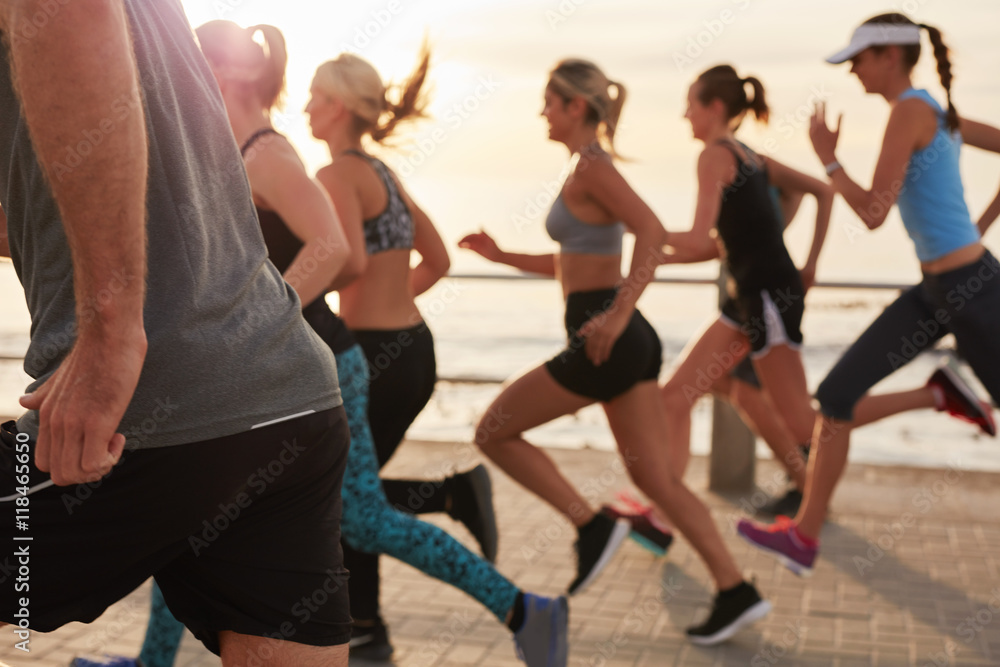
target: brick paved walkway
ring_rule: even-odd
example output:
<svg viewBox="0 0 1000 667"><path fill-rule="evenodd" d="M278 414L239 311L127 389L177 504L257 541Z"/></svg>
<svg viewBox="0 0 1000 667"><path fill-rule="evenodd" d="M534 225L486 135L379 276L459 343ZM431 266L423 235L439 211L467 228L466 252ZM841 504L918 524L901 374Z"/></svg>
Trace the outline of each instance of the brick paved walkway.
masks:
<svg viewBox="0 0 1000 667"><path fill-rule="evenodd" d="M758 497L726 499L705 492L705 460L694 459L688 478L708 503L742 569L756 577L760 589L776 606L772 615L719 648L697 648L683 641L683 628L707 612L712 589L704 567L683 540L676 542L668 557L659 561L629 541L599 580L586 593L571 601L571 665L581 667L688 665L768 667L772 665L889 666L1000 665L1000 474L860 466L850 469L836 497L833 516L823 535L823 552L813 578L804 581L736 539L731 525ZM400 667L480 666L517 666L508 632L470 598L396 561L385 558L382 606L397 650L394 664ZM500 570L525 589L555 595L572 579L572 528L501 474L493 475L501 531ZM0 664L63 667L77 654L109 652L135 654L140 644L148 610L148 583L90 625L74 624L49 635L34 635L30 656L14 650L9 628L0 630ZM606 500L628 484L611 453L555 450L550 454L590 498ZM401 448L388 473L436 477L456 454L465 464L472 460L466 448L412 442ZM217 666L220 661L187 636L176 667ZM781 477L770 462L761 462L757 478L765 488ZM464 529L444 518L435 520L469 543Z"/></svg>

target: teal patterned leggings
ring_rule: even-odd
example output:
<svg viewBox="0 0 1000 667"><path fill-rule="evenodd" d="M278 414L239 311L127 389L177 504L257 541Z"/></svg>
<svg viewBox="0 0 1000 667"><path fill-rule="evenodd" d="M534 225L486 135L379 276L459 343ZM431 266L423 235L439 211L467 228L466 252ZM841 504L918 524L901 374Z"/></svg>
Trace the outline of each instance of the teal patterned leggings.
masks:
<svg viewBox="0 0 1000 667"><path fill-rule="evenodd" d="M351 437L351 443L342 491L343 497L342 537L351 547L359 551L389 555L464 591L484 605L503 623L514 603L518 589L485 560L468 550L450 535L439 528L393 508L386 499L378 473L379 469L368 420L368 363L360 346L356 345L336 356L338 374Z"/></svg>

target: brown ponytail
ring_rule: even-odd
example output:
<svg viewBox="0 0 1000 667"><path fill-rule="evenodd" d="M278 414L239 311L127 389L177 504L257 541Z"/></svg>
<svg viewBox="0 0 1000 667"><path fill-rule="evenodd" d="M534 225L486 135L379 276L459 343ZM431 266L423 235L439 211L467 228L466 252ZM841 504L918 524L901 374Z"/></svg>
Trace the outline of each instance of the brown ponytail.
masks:
<svg viewBox="0 0 1000 667"><path fill-rule="evenodd" d="M269 109L280 105L285 89L285 74L287 62L287 53L285 40L280 30L273 26L263 24L248 28L247 31L252 38L259 30L264 40L264 67L260 77L256 82L257 91L263 105Z"/></svg>
<svg viewBox="0 0 1000 667"><path fill-rule="evenodd" d="M758 122L767 123L769 116L769 108L767 104L763 85L757 77L749 76L742 80L743 85L750 84L753 89L753 99L748 101L747 108L751 111Z"/></svg>
<svg viewBox="0 0 1000 667"><path fill-rule="evenodd" d="M948 104L947 108L946 125L950 131L957 131L959 127L959 118L951 98L951 87L952 79L951 66L948 47L944 44L940 30L934 27L924 24L920 24L921 28L927 30L934 52L941 84L945 90Z"/></svg>
<svg viewBox="0 0 1000 667"><path fill-rule="evenodd" d="M370 136L376 142L381 143L390 136L398 124L408 120L412 120L426 116L427 99L423 87L428 73L430 57L429 44L425 40L418 55L418 63L406 81L398 85L389 87L385 94L386 101L384 111L378 123L370 129ZM390 95L396 96L399 100L394 103L389 100Z"/></svg>
<svg viewBox="0 0 1000 667"><path fill-rule="evenodd" d="M713 99L719 99L725 107L727 120L733 119L747 111L751 111L758 122L767 123L769 116L769 108L766 102L764 87L758 78L751 76L741 79L731 65L718 65L707 70L698 77L697 82L701 84L698 94L699 103L709 105ZM753 87L753 98L749 99L746 93L747 83Z"/></svg>

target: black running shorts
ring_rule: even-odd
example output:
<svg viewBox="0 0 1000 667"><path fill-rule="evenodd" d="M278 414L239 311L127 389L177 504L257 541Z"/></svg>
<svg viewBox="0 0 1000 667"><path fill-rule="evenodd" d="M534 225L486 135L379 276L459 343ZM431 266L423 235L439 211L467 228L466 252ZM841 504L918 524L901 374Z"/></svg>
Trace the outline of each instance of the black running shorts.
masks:
<svg viewBox="0 0 1000 667"><path fill-rule="evenodd" d="M640 382L658 379L662 363L662 347L657 333L637 309L626 328L613 347L609 359L599 366L595 366L586 356L585 339L578 335L578 329L596 315L605 311L613 304L616 293L615 288L569 293L566 306L565 323L568 336L567 347L544 365L557 383L572 392L602 402L607 402L624 393Z"/></svg>
<svg viewBox="0 0 1000 667"><path fill-rule="evenodd" d="M746 335L751 346L750 357L757 358L765 355L773 346L783 344L798 350L802 343L801 321L804 313L804 292L801 281L797 274L786 286L748 290L735 298L728 296L722 306L720 318L724 323Z"/></svg>
<svg viewBox="0 0 1000 667"><path fill-rule="evenodd" d="M219 631L277 638L315 646L332 646L349 642L351 620L340 544L341 486L350 439L342 406L238 434L187 445L126 451L118 465L100 482L66 487L45 484L48 476L34 467L34 444L10 422L3 425L0 450L0 621L48 632L72 621L89 622L154 575L172 612L214 653L219 654Z"/></svg>

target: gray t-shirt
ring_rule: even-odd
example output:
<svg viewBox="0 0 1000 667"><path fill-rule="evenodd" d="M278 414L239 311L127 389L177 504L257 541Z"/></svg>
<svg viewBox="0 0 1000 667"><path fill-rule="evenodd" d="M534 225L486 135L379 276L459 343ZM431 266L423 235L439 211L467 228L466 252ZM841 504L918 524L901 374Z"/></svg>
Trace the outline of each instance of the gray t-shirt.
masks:
<svg viewBox="0 0 1000 667"><path fill-rule="evenodd" d="M143 110L116 100L101 125L83 133L53 169L74 169L126 117L144 110L149 140L148 233L148 276L144 319L149 347L138 387L119 427L130 447L149 448L197 442L245 431L258 424L341 405L333 354L301 317L299 300L267 258L243 165L216 82L197 45L178 0L125 0L144 94ZM36 388L56 370L76 339L76 313L71 256L57 205L37 161L11 80L6 48L0 54L0 199L7 216L12 259L24 288L31 319L31 342L23 365ZM98 311L124 282L142 278L120 274L84 311L84 317ZM37 433L37 413L30 412L19 420L18 428Z"/></svg>

